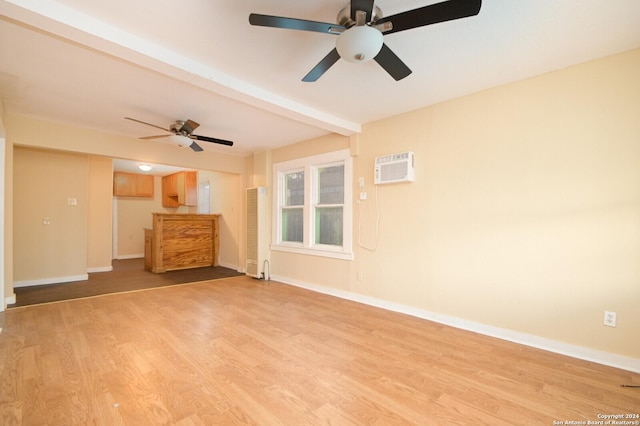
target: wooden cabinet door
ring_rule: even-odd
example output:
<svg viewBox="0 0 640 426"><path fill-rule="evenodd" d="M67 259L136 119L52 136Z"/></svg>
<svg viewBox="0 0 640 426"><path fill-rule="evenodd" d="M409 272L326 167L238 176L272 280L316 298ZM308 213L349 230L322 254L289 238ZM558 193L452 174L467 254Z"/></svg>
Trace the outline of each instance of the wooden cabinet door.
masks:
<svg viewBox="0 0 640 426"><path fill-rule="evenodd" d="M173 197L177 197L179 192L178 187L178 174L171 174L173 175L169 175L164 178L164 182L166 185L166 191L167 195Z"/></svg>
<svg viewBox="0 0 640 426"><path fill-rule="evenodd" d="M114 188L113 193L115 196L130 197L148 197L153 198L154 194L154 177L151 175L144 175L120 172L114 172Z"/></svg>
<svg viewBox="0 0 640 426"><path fill-rule="evenodd" d="M134 175L128 173L114 172L114 183L113 194L116 196L133 196L134 190Z"/></svg>
<svg viewBox="0 0 640 426"><path fill-rule="evenodd" d="M175 175L170 175L162 177L162 203L163 207L178 207L179 203L177 193L176 179Z"/></svg>
<svg viewBox="0 0 640 426"><path fill-rule="evenodd" d="M142 197L154 197L154 177L151 175L136 175L135 182L135 196Z"/></svg>
<svg viewBox="0 0 640 426"><path fill-rule="evenodd" d="M197 172L185 172L184 183L184 205L189 206L197 206L198 184L197 179Z"/></svg>

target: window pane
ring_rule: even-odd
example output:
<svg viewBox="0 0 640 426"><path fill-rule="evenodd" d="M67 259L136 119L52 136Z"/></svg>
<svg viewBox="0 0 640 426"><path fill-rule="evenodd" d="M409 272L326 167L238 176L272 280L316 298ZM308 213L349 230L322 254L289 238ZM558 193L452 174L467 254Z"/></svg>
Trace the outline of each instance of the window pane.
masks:
<svg viewBox="0 0 640 426"><path fill-rule="evenodd" d="M317 169L318 171L318 204L344 204L344 165L339 165L337 166L321 167Z"/></svg>
<svg viewBox="0 0 640 426"><path fill-rule="evenodd" d="M324 208L318 207L316 210L316 222L315 243L329 245L342 246L343 242L343 207L336 207Z"/></svg>
<svg viewBox="0 0 640 426"><path fill-rule="evenodd" d="M304 173L302 170L301 172L297 172L285 174L285 189L284 206L302 206L304 203Z"/></svg>
<svg viewBox="0 0 640 426"><path fill-rule="evenodd" d="M282 241L293 242L303 242L303 208L287 208L282 210Z"/></svg>

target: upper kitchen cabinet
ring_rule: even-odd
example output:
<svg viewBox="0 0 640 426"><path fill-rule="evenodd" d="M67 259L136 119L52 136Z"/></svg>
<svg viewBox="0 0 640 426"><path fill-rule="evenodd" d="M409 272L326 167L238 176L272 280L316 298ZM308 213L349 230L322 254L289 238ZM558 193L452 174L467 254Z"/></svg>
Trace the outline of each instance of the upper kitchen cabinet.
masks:
<svg viewBox="0 0 640 426"><path fill-rule="evenodd" d="M131 197L148 197L153 198L154 194L154 177L151 175L147 175L119 172L114 172L113 192L114 196Z"/></svg>
<svg viewBox="0 0 640 426"><path fill-rule="evenodd" d="M162 203L163 207L197 206L197 194L198 178L197 171L183 171L166 176L162 178Z"/></svg>

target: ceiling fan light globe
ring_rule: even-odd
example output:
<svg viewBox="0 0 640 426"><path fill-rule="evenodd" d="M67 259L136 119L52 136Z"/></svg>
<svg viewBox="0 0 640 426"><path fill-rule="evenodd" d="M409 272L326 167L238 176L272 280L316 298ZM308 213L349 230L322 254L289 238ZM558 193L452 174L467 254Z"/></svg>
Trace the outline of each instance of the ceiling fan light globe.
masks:
<svg viewBox="0 0 640 426"><path fill-rule="evenodd" d="M345 31L339 35L336 44L336 48L341 58L353 63L366 62L374 58L381 50L383 42L383 36L381 32L374 28L365 25L363 26L355 26Z"/></svg>
<svg viewBox="0 0 640 426"><path fill-rule="evenodd" d="M187 147L191 145L192 141L189 137L175 134L168 137L169 141L173 144L179 147Z"/></svg>

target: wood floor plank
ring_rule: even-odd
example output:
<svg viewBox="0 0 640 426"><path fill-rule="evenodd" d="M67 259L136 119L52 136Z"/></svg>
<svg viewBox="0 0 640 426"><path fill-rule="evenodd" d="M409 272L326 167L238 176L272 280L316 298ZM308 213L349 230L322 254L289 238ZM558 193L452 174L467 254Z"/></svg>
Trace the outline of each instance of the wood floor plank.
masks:
<svg viewBox="0 0 640 426"><path fill-rule="evenodd" d="M553 424L554 420L596 420L599 413L637 413L640 409L640 389L619 387L621 383L640 383L638 374L575 359L285 285L239 277L11 309L0 314L0 421L4 424L92 424L99 425L156 424L199 425L222 424L323 424L536 425Z"/></svg>

